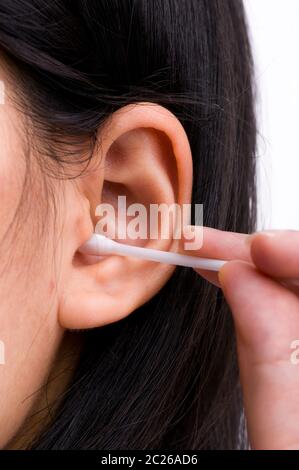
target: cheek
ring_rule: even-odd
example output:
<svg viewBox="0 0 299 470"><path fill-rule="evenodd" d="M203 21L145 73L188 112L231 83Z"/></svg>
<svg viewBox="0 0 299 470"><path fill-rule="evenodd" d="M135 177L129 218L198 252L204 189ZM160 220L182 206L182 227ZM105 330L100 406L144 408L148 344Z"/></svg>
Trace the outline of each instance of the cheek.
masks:
<svg viewBox="0 0 299 470"><path fill-rule="evenodd" d="M9 105L0 105L0 202L0 244L12 221L20 200L25 177L25 167L24 150L18 130L18 118L13 113ZM1 251L1 243L0 245L0 253Z"/></svg>
<svg viewBox="0 0 299 470"><path fill-rule="evenodd" d="M34 194L38 194L41 200L41 192L34 189L30 182L23 193L23 188L26 171L24 148L20 141L20 136L13 124L11 110L5 106L0 105L0 342L2 349L2 360L0 364L0 447L4 446L17 430L28 413L38 395L38 392L46 379L62 336L62 331L57 322L57 313L58 307L56 279L54 269L53 254L40 253L37 257L36 253L39 241L36 237L35 224L40 222L36 209ZM33 203L26 196L28 190Z"/></svg>
<svg viewBox="0 0 299 470"><path fill-rule="evenodd" d="M57 320L58 302L55 283L50 271L50 265L39 259L39 269L35 262L30 270L28 265L20 268L19 264L11 264L10 271L2 272L0 276L0 340L4 348L4 360L0 367L0 448L4 446L16 433L38 398L41 390L46 381L63 334Z"/></svg>

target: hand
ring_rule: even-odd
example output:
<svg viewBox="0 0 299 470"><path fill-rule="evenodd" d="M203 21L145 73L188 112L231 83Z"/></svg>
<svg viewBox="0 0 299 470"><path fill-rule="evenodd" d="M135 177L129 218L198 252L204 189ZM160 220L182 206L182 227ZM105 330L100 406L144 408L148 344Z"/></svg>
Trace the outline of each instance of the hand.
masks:
<svg viewBox="0 0 299 470"><path fill-rule="evenodd" d="M205 271L198 271L203 277L221 287L232 312L235 324L240 375L250 442L252 449L299 449L299 363L299 314L299 231L276 231L255 233L251 236L207 228L204 228L203 247L196 252L187 252L193 255L231 260L222 267L218 274Z"/></svg>

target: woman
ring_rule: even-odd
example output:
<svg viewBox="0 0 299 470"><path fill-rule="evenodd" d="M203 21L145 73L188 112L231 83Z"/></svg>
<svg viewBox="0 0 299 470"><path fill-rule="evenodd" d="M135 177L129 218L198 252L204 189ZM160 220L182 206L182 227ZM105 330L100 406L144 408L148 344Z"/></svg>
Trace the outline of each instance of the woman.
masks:
<svg viewBox="0 0 299 470"><path fill-rule="evenodd" d="M298 327L296 293L272 278L294 277L298 272L294 251L297 233L286 234L287 246L282 235L273 237L257 234L246 244L247 236L232 232L251 233L255 228L256 205L255 182L255 123L253 105L252 62L242 4L237 0L138 0L80 0L52 2L41 0L0 0L0 78L6 91L0 109L1 158L0 169L0 278L0 338L5 351L5 364L1 364L0 440L1 448L66 449L235 449L248 447L239 381L238 358L251 446L257 448L296 447L296 372L289 360L289 344ZM200 255L233 260L220 269L221 291L217 275L143 261L109 256L93 264L78 252L82 244L91 237L97 222L96 209L101 202L116 205L117 196L124 195L130 203L204 204L204 225L222 230L205 229ZM182 249L172 237L142 243L163 250ZM232 308L232 318L222 292ZM285 400L286 389L292 396Z"/></svg>

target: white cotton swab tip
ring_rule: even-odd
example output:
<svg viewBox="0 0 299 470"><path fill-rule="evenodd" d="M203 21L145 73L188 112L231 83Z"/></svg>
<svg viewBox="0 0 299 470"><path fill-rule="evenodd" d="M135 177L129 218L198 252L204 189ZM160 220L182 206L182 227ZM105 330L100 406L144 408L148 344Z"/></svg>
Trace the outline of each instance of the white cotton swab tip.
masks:
<svg viewBox="0 0 299 470"><path fill-rule="evenodd" d="M154 249L133 246L117 242L99 234L94 234L86 243L81 246L80 252L85 254L97 256L102 255L110 255L114 254L124 256L130 256L147 260L168 264L207 270L214 271L218 271L227 262L224 260L212 259L183 255L171 252L167 252Z"/></svg>

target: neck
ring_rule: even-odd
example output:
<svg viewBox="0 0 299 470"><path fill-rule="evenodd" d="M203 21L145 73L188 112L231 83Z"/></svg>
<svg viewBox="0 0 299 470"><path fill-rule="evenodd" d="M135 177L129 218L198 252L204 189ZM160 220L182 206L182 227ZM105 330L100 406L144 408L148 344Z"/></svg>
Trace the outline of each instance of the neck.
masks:
<svg viewBox="0 0 299 470"><path fill-rule="evenodd" d="M66 332L63 339L52 368L46 381L37 394L37 397L31 410L25 421L17 433L7 446L7 450L19 450L30 449L33 442L37 440L38 436L52 423L55 417L58 406L60 405L75 370L82 344L82 336L76 333Z"/></svg>

